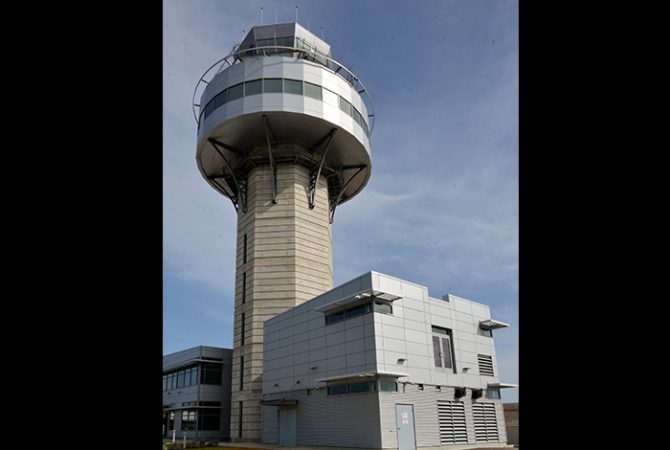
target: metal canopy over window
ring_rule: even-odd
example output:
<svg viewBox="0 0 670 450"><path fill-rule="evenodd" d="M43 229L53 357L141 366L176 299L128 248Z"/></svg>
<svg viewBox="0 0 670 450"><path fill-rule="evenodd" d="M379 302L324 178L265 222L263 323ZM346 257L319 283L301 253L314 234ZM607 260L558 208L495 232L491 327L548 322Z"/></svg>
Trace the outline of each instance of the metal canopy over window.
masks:
<svg viewBox="0 0 670 450"><path fill-rule="evenodd" d="M488 320L483 320L479 322L479 324L480 328L490 330L501 328L509 327L510 325L506 323L499 321L491 319L486 319Z"/></svg>
<svg viewBox="0 0 670 450"><path fill-rule="evenodd" d="M497 382L493 383L488 383L487 385L488 387L499 388L518 388L518 384L504 383Z"/></svg>
<svg viewBox="0 0 670 450"><path fill-rule="evenodd" d="M392 302L403 297L400 296L372 289L359 292L328 303L324 305L314 308L314 311L322 312L326 313L347 306L352 306L357 303L365 303L369 300L374 299L388 302Z"/></svg>
<svg viewBox="0 0 670 450"><path fill-rule="evenodd" d="M317 382L329 382L353 380L364 378L385 377L407 377L410 375L407 373L394 372L378 371L370 371L372 372L357 373L353 373L336 376L321 378L314 380Z"/></svg>

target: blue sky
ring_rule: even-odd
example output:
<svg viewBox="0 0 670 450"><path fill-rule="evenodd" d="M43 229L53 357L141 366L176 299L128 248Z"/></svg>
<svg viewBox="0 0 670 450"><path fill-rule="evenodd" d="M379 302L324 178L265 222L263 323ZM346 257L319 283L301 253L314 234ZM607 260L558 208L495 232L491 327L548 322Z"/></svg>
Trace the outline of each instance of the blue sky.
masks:
<svg viewBox="0 0 670 450"><path fill-rule="evenodd" d="M372 176L363 192L337 209L333 230L334 286L372 269L428 286L431 297L450 293L490 305L493 318L510 323L510 328L494 331L501 381L518 383L518 0L440 0L432 1L322 0L260 1L214 0L164 0L163 80L164 192L163 210L164 310L163 351L168 353L197 345L232 347L232 329L236 216L230 201L214 191L202 178L195 165L196 128L191 109L191 98L196 81L213 62L228 54L252 26L260 24L260 6L264 9L264 24L294 21L296 4L299 22L329 42L334 58L346 65L363 80L373 100L376 116L372 140ZM518 389L505 389L503 401L518 401Z"/></svg>

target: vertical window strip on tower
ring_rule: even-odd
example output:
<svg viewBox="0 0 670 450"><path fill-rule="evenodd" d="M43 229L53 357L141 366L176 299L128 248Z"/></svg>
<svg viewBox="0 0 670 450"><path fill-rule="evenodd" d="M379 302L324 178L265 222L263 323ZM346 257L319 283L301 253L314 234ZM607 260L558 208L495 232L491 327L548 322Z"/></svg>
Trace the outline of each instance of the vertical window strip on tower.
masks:
<svg viewBox="0 0 670 450"><path fill-rule="evenodd" d="M242 313L241 316L241 338L240 345L244 345L245 343L245 313Z"/></svg>
<svg viewBox="0 0 670 450"><path fill-rule="evenodd" d="M243 354L240 358L240 375L239 377L240 391L242 391L244 387L244 356Z"/></svg>
<svg viewBox="0 0 670 450"><path fill-rule="evenodd" d="M238 438L242 438L242 430L243 410L243 402L239 400L239 405L238 424Z"/></svg>
<svg viewBox="0 0 670 450"><path fill-rule="evenodd" d="M242 304L244 304L246 299L246 280L247 276L246 272L243 272L242 277Z"/></svg>
<svg viewBox="0 0 670 450"><path fill-rule="evenodd" d="M243 264L247 263L247 235L245 232L243 239Z"/></svg>

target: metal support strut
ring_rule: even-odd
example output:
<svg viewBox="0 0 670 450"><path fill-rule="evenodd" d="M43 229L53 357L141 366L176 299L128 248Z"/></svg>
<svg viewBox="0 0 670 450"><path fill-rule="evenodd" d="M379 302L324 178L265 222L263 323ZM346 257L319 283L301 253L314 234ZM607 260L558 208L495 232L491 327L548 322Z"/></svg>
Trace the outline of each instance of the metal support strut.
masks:
<svg viewBox="0 0 670 450"><path fill-rule="evenodd" d="M338 129L334 128L318 143L325 141L324 147L320 163L316 171L313 169L310 174L309 195L309 208L312 209L315 207L315 195L321 173L326 157L329 147L331 140Z"/></svg>
<svg viewBox="0 0 670 450"><path fill-rule="evenodd" d="M246 192L247 185L246 180L238 180L232 167L232 166L219 147L219 145L233 151L240 151L235 148L217 141L212 138L207 139L221 157L228 171L233 179L237 191L236 195L232 195L231 198L236 209L237 209L240 205L243 213L247 213L247 197ZM216 184L221 186L217 181ZM216 178L222 178L221 176Z"/></svg>
<svg viewBox="0 0 670 450"><path fill-rule="evenodd" d="M272 176L272 200L273 204L277 203L276 196L277 198L277 171L276 166L273 159L272 152L271 144L272 138L272 134L267 117L264 113L263 115L263 119L268 150L269 159L271 172Z"/></svg>
<svg viewBox="0 0 670 450"><path fill-rule="evenodd" d="M358 168L358 169L347 181L342 187L340 191L335 200L331 200L330 203L329 219L329 223L332 224L334 219L335 210L341 199L347 187L353 179L367 167L367 165L361 165L359 166L342 167L342 170Z"/></svg>

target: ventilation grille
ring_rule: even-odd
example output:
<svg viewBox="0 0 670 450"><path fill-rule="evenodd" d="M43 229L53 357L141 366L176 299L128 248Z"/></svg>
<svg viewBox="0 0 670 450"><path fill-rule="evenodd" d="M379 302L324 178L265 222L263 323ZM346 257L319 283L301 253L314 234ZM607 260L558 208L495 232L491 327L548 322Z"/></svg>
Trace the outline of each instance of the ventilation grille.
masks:
<svg viewBox="0 0 670 450"><path fill-rule="evenodd" d="M493 403L475 403L471 406L473 407L473 412L475 435L475 442L498 442L499 440L495 407Z"/></svg>
<svg viewBox="0 0 670 450"><path fill-rule="evenodd" d="M491 356L478 354L478 362L480 375L494 376L493 365Z"/></svg>
<svg viewBox="0 0 670 450"><path fill-rule="evenodd" d="M453 401L438 401L438 414L439 420L440 444L454 444L461 443L468 444L466 425L464 403Z"/></svg>

